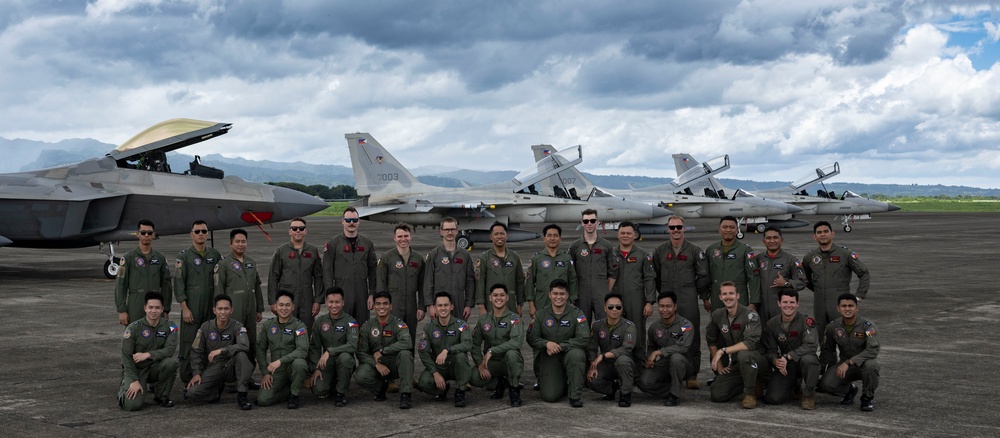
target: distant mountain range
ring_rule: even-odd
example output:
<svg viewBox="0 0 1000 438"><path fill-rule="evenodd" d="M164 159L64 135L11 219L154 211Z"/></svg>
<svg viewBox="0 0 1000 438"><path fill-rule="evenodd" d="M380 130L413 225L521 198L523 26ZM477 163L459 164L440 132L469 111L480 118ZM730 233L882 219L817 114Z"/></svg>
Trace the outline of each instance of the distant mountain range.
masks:
<svg viewBox="0 0 1000 438"><path fill-rule="evenodd" d="M247 160L242 158L229 158L216 154L201 156L203 164L221 169L228 175L236 175L249 181L262 182L293 182L308 185L334 186L343 184L354 185L353 171L348 166ZM4 154L6 163L30 162L18 168L0 168L2 172L24 171L63 165L105 155L117 146L90 139L72 139L51 143L19 139L11 140L0 138L0 149ZM880 184L834 182L826 184L826 188L840 194L847 189L859 194L893 196L1000 196L1000 189L987 189L963 186ZM516 175L516 171L482 171L440 166L426 166L410 169L425 184L447 187L462 187L463 181L472 186L509 180ZM628 190L629 185L639 188L670 183L673 179L626 175L595 175L583 172L595 185L614 190ZM766 182L720 178L727 187L757 190L784 187L789 182L771 181ZM174 172L183 172L195 157L174 152L168 154L168 160Z"/></svg>

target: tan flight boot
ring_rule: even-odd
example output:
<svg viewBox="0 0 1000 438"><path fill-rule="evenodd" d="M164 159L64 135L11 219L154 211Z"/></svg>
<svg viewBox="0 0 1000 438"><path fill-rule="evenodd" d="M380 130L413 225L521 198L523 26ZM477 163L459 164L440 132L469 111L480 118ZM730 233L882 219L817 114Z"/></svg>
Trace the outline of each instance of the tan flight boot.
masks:
<svg viewBox="0 0 1000 438"><path fill-rule="evenodd" d="M757 404L757 400L753 393L745 393L741 404L743 409L755 409Z"/></svg>

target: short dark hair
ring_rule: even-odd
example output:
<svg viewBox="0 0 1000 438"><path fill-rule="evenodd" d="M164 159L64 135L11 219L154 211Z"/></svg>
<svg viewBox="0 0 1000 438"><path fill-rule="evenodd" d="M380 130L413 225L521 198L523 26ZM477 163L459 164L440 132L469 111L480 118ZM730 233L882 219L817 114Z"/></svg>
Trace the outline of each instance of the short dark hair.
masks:
<svg viewBox="0 0 1000 438"><path fill-rule="evenodd" d="M609 292L611 293L606 294L604 298L604 302L607 303L610 299L615 298L619 299L622 302L624 302L622 295L618 293L614 292Z"/></svg>
<svg viewBox="0 0 1000 438"><path fill-rule="evenodd" d="M496 289L498 289L498 288L503 290L505 294L509 294L509 290L507 286L505 284L501 283L494 283L489 289L490 293Z"/></svg>
<svg viewBox="0 0 1000 438"><path fill-rule="evenodd" d="M780 302L782 296L787 296L795 298L796 301L799 301L800 297L798 291L797 291L793 289L784 289L779 292L779 296L778 297Z"/></svg>
<svg viewBox="0 0 1000 438"><path fill-rule="evenodd" d="M142 226L148 226L151 228L155 229L154 223L151 220L147 219L140 219L137 224L137 229L141 229Z"/></svg>
<svg viewBox="0 0 1000 438"><path fill-rule="evenodd" d="M814 224L813 229L814 233L815 235L815 233L819 227L824 226L828 227L831 231L833 230L832 226L829 222L825 221L819 221Z"/></svg>
<svg viewBox="0 0 1000 438"><path fill-rule="evenodd" d="M720 219L719 223L720 225L724 222L727 221L731 221L737 224L738 226L739 222L734 216L725 216Z"/></svg>
<svg viewBox="0 0 1000 438"><path fill-rule="evenodd" d="M440 291L436 293L435 292L434 301L436 304L437 299L441 297L446 297L451 305L454 302L452 296L449 292L444 291Z"/></svg>
<svg viewBox="0 0 1000 438"><path fill-rule="evenodd" d="M324 300L331 295L340 295L343 299L345 296L344 290L341 287L337 286L333 286L327 289L323 292L325 293Z"/></svg>
<svg viewBox="0 0 1000 438"><path fill-rule="evenodd" d="M223 294L219 294L214 297L213 302L213 307L217 306L220 301L225 301L229 302L230 306L232 306L232 298L227 295Z"/></svg>
<svg viewBox="0 0 1000 438"><path fill-rule="evenodd" d="M307 224L305 219L301 217L295 217L290 220L290 223L298 221L303 223L303 226L306 226Z"/></svg>
<svg viewBox="0 0 1000 438"><path fill-rule="evenodd" d="M373 301L373 302L378 299L380 298L384 298L388 299L388 300L391 305L392 301L392 297L390 293L386 291L381 291L374 293L372 297Z"/></svg>
<svg viewBox="0 0 1000 438"><path fill-rule="evenodd" d="M402 230L408 233L413 233L413 229L410 224L405 223L401 222L396 224L395 224L393 232L394 235L397 230Z"/></svg>
<svg viewBox="0 0 1000 438"><path fill-rule="evenodd" d="M848 293L844 293L840 295L839 295L837 300L838 306L841 301L846 300L852 301L856 304L860 303L859 302L858 299L854 294Z"/></svg>
<svg viewBox="0 0 1000 438"><path fill-rule="evenodd" d="M559 235L560 236L561 236L562 230L560 226L556 224L547 224L543 229L543 236L547 234L548 230L553 229L555 229Z"/></svg>
<svg viewBox="0 0 1000 438"><path fill-rule="evenodd" d="M722 287L729 286L736 287L736 283L734 281L726 280L728 281L723 281L720 285L720 292ZM737 287L737 292L739 292L739 290Z"/></svg>
<svg viewBox="0 0 1000 438"><path fill-rule="evenodd" d="M199 219L194 221L193 222L191 228L193 229L195 226L200 225L204 225L207 227L208 225L206 221Z"/></svg>
<svg viewBox="0 0 1000 438"><path fill-rule="evenodd" d="M498 221L496 221L490 226L489 231L491 235L494 230L494 228L498 226L502 227L505 233L508 229L507 225L502 222Z"/></svg>
<svg viewBox="0 0 1000 438"><path fill-rule="evenodd" d="M442 226L446 223L455 223L457 227L458 223L459 224L458 220L452 217L445 217L440 221L439 226Z"/></svg>
<svg viewBox="0 0 1000 438"><path fill-rule="evenodd" d="M567 281L565 280L560 278L556 278L550 282L549 289L550 291L558 287L568 291L569 290Z"/></svg>
<svg viewBox="0 0 1000 438"><path fill-rule="evenodd" d="M150 292L147 292L144 297L144 305L147 304L151 300L156 300L160 301L161 305L165 305L165 299L162 293L154 291Z"/></svg>
<svg viewBox="0 0 1000 438"><path fill-rule="evenodd" d="M783 233L782 233L781 229L774 225L770 225L765 228L764 232L765 234L770 231L773 231L778 233L779 237L783 237Z"/></svg>
<svg viewBox="0 0 1000 438"><path fill-rule="evenodd" d="M677 301L677 294L671 291L665 291L658 294L657 298L657 302L658 302L663 299L668 298L676 305Z"/></svg>
<svg viewBox="0 0 1000 438"><path fill-rule="evenodd" d="M276 293L275 302L283 296L287 296L293 303L294 301L294 295L292 292L285 290L280 290Z"/></svg>
<svg viewBox="0 0 1000 438"><path fill-rule="evenodd" d="M357 209L353 206L349 206L345 208L344 213L345 214L349 212L352 212L356 214L359 214Z"/></svg>
<svg viewBox="0 0 1000 438"><path fill-rule="evenodd" d="M589 208L582 211L581 216L592 215L598 215L598 214L597 210L590 208Z"/></svg>
<svg viewBox="0 0 1000 438"><path fill-rule="evenodd" d="M246 230L237 228L230 231L230 243L234 240L236 236L241 234L246 238L248 238L248 234Z"/></svg>
<svg viewBox="0 0 1000 438"><path fill-rule="evenodd" d="M620 230L623 228L627 227L632 228L632 232L637 232L637 230L636 226L633 222L629 221L621 221L618 226L618 230Z"/></svg>

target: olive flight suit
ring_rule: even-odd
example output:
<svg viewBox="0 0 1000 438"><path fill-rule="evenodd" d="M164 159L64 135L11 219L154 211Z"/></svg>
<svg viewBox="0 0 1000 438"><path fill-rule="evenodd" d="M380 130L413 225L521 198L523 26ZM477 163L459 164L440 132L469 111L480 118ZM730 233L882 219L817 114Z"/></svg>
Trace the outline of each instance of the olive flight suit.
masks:
<svg viewBox="0 0 1000 438"><path fill-rule="evenodd" d="M780 250L773 258L767 251L756 255L756 261L759 271L761 302L758 306L757 311L762 321L768 322L773 317L781 314L778 304L780 293L784 290L802 291L806 286L806 279L801 264L797 258L784 250ZM788 287L772 287L774 281L779 273L788 283Z"/></svg>
<svg viewBox="0 0 1000 438"><path fill-rule="evenodd" d="M417 320L417 310L423 310L432 303L425 302L425 296L423 292L424 280L424 257L412 249L406 261L394 248L385 252L378 261L378 266L376 272L376 291L388 291L392 297L392 314L404 320L409 328L411 339L416 338Z"/></svg>
<svg viewBox="0 0 1000 438"><path fill-rule="evenodd" d="M578 306L590 320L601 319L605 318L604 299L609 292L608 283L609 278L616 278L618 269L613 252L612 245L607 239L599 238L592 244L588 244L583 236L581 238L573 242L568 251L577 275Z"/></svg>
<svg viewBox="0 0 1000 438"><path fill-rule="evenodd" d="M178 362L174 355L177 349L178 335L178 326L171 321L161 318L156 326L150 325L145 317L132 322L125 328L121 348L122 376L118 396L120 406L126 411L136 411L142 408L144 392L140 392L131 400L126 397L127 390L133 382L138 381L145 392L148 383L154 383L155 398L168 399L176 377ZM151 354L150 358L137 363L133 359L133 354L147 352Z"/></svg>
<svg viewBox="0 0 1000 438"><path fill-rule="evenodd" d="M606 319L594 321L591 327L591 335L588 348L588 362L592 362L600 355L611 352L616 356L612 359L603 358L597 367L598 373L596 377L586 383L587 387L599 393L614 396L614 381L619 380L622 395L631 394L635 380L636 361L632 359L637 338L637 326L628 320L621 317L614 326L609 326Z"/></svg>
<svg viewBox="0 0 1000 438"><path fill-rule="evenodd" d="M369 319L368 299L376 290L376 269L378 260L373 242L365 236L359 234L353 242L341 233L329 240L324 247L322 260L324 283L324 290L334 286L341 287L345 292L344 312L353 316L362 324Z"/></svg>
<svg viewBox="0 0 1000 438"><path fill-rule="evenodd" d="M527 335L528 344L534 349L534 353L539 359L539 372L537 376L542 399L547 402L556 402L568 393L570 399L576 400L581 398L587 365L585 350L589 341L589 331L587 321L581 310L568 303L561 314L554 314L551 306L538 309ZM555 342L563 349L559 354L549 356L545 347L548 342Z"/></svg>
<svg viewBox="0 0 1000 438"><path fill-rule="evenodd" d="M740 296L739 303L745 306L752 304L759 307L761 301L759 273L754 252L749 245L738 241L728 248L724 248L720 242L711 244L705 251L709 264L709 273L711 280L711 307L713 311L724 307L719 297L720 286L722 282L733 281Z"/></svg>
<svg viewBox="0 0 1000 438"><path fill-rule="evenodd" d="M474 364L479 365L484 361L486 351L490 353L490 359L487 365L491 375L489 380L482 379L478 371L473 368L471 382L474 386L491 389L495 388L499 377L505 377L512 388L517 388L524 368L524 362L521 352L521 348L525 338L525 331L520 317L507 309L504 314L499 318L494 315L492 311L478 317L478 322L473 332L471 352Z"/></svg>
<svg viewBox="0 0 1000 438"><path fill-rule="evenodd" d="M790 401L794 396L798 378L802 379L804 386L802 394L806 396L812 396L819 381L821 365L816 353L819 345L815 319L798 311L792 321L785 324L780 313L767 321L762 339L766 358L770 364L781 357L786 358L786 376L775 370L771 372L764 398L768 404L780 404Z"/></svg>
<svg viewBox="0 0 1000 438"><path fill-rule="evenodd" d="M232 318L225 328L217 328L217 319L211 319L202 325L196 335L192 348L191 366L195 376L201 376L201 383L187 390L186 394L189 398L196 399L217 395L219 386L227 382L236 380L238 392L246 393L254 369L248 357L249 347L248 331L244 325ZM217 350L222 350L210 363L208 359L211 352Z"/></svg>
<svg viewBox="0 0 1000 438"><path fill-rule="evenodd" d="M313 327L312 304L321 304L325 301L324 288L323 268L319 250L314 246L304 242L302 248L297 249L289 242L278 247L272 257L267 285L267 300L269 305L275 304L278 290L285 290L293 293L295 306L292 315L301 321L308 327Z"/></svg>
<svg viewBox="0 0 1000 438"><path fill-rule="evenodd" d="M835 320L828 325L821 353L823 363L829 367L820 380L819 387L825 392L837 395L845 394L853 381L861 379L863 384L862 397L873 398L879 383L879 376L880 368L877 359L880 349L876 328L872 322L858 315L853 326L846 326L842 317ZM839 378L836 373L836 369L839 363L851 362L844 379Z"/></svg>
<svg viewBox="0 0 1000 438"><path fill-rule="evenodd" d="M298 396L307 377L307 357L309 349L309 342L307 330L304 324L293 316L285 323L281 323L276 316L263 322L257 341L257 363L262 375L272 374L272 385L270 389L260 388L258 395L258 403L261 407L276 404L290 396ZM281 365L272 373L268 369L270 362L281 360Z"/></svg>
<svg viewBox="0 0 1000 438"><path fill-rule="evenodd" d="M322 398L330 395L330 389L336 384L335 391L340 394L347 394L351 378L355 369L355 355L358 346L360 326L356 320L346 313L342 313L337 319L334 319L327 313L316 317L312 331L308 362L310 370L316 370L318 362L324 353L330 353L325 366L321 371L322 379L316 381L312 389L312 393Z"/></svg>
<svg viewBox="0 0 1000 438"><path fill-rule="evenodd" d="M221 253L215 249L207 246L203 254L199 254L193 246L182 251L177 255L173 280L173 290L177 303L185 303L192 314L193 322L189 324L183 320L183 310L180 320L180 331L179 372L181 380L186 385L193 375L189 361L191 348L197 331L205 321L215 318L212 312L214 293L214 273L215 267L222 259Z"/></svg>
<svg viewBox="0 0 1000 438"><path fill-rule="evenodd" d="M508 302L508 308L516 312L517 307L522 305L526 300L524 285L525 281L525 275L518 253L507 248L504 257L499 257L492 247L488 250L483 252L477 259L475 263L476 291L476 304L487 306L487 298L490 293L489 288L497 283L504 284L508 289L511 298Z"/></svg>
<svg viewBox="0 0 1000 438"><path fill-rule="evenodd" d="M817 248L809 252L803 260L803 271L808 282L807 287L814 292L814 313L822 344L823 336L826 332L825 328L829 322L840 317L837 299L842 293L849 293L852 273L858 277L858 285L855 294L858 298L866 298L870 285L870 274L868 268L859 258L857 253L843 246L833 245L829 251L823 251Z"/></svg>
<svg viewBox="0 0 1000 438"><path fill-rule="evenodd" d="M154 250L147 254L143 254L138 248L128 252L121 258L115 286L115 300L116 312L128 312L128 321L132 322L145 317L144 301L146 292L160 292L164 298L164 315L170 312L172 300L171 276L167 260L163 254Z"/></svg>
<svg viewBox="0 0 1000 438"><path fill-rule="evenodd" d="M643 310L646 304L654 305L656 301L655 273L653 267L652 255L637 245L633 245L631 253L623 254L620 245L616 245L613 250L615 261L619 268L614 287L612 291L621 295L623 303L623 312L622 317L631 321L637 326L637 342L633 351L635 358L645 358L645 337L646 319L643 315Z"/></svg>
<svg viewBox="0 0 1000 438"><path fill-rule="evenodd" d="M384 325L379 322L377 317L370 319L362 325L357 353L359 365L355 373L355 379L358 384L374 394L378 394L384 382L391 380L399 379L400 393L412 393L414 367L413 354L413 345L407 324L391 314ZM389 375L383 377L377 370L374 355L377 351L383 354L378 362L386 366L390 371Z"/></svg>
<svg viewBox="0 0 1000 438"><path fill-rule="evenodd" d="M697 365L692 359L695 350L694 337L695 329L694 324L682 317L676 316L669 326L659 318L651 324L647 332L647 355L659 350L662 355L654 364L653 368L642 368L639 375L638 386L643 392L665 398L669 393L679 397L682 382L688 378L697 374Z"/></svg>
<svg viewBox="0 0 1000 438"><path fill-rule="evenodd" d="M677 294L676 314L692 323L694 327L690 360L692 361L695 371L691 378L696 378L701 365L702 325L701 321L702 301L709 299L711 284L706 256L700 247L685 240L676 252L669 241L657 247L653 255L653 266L655 274L655 283L660 293L671 292ZM646 351L647 356L652 351Z"/></svg>
<svg viewBox="0 0 1000 438"><path fill-rule="evenodd" d="M253 259L245 254L242 263L234 255L230 254L217 265L215 276L215 295L225 294L231 298L233 310L231 316L232 320L239 322L248 329L248 341L250 346L248 356L254 364L256 360L256 344L257 314L264 312L264 304L261 285L261 281L257 265Z"/></svg>
<svg viewBox="0 0 1000 438"><path fill-rule="evenodd" d="M433 305L434 297L437 292L447 292L452 295L452 300L454 304L453 316L459 318L463 316L464 307L475 308L475 290L476 286L474 262L469 251L463 248L457 248L449 254L441 245L432 249L425 257L425 267L423 291L424 295L422 302L425 306Z"/></svg>
<svg viewBox="0 0 1000 438"><path fill-rule="evenodd" d="M472 330L464 320L450 317L447 325L441 325L438 318L433 318L425 325L417 347L424 370L420 376L416 388L428 394L436 395L441 392L435 384L433 373L437 372L446 380L454 380L456 384L456 389L464 391L470 380L472 371L468 359L468 353L472 347ZM449 351L444 364L439 365L435 362L439 354L445 350Z"/></svg>
<svg viewBox="0 0 1000 438"><path fill-rule="evenodd" d="M535 304L536 310L542 307L550 307L550 302L548 296L551 282L556 279L561 279L567 282L567 290L570 302L576 303L578 299L577 277L571 258L568 254L559 251L554 257L549 255L546 250L535 254L531 257L525 278L525 286L526 300Z"/></svg>
<svg viewBox="0 0 1000 438"><path fill-rule="evenodd" d="M754 395L756 386L767 364L759 351L762 334L762 324L757 313L742 304L738 304L736 314L731 320L725 307L712 311L710 323L706 326L706 338L708 346L727 347L743 342L748 349L724 356L720 365L732 367L728 374L720 374L710 388L710 399L714 402L724 402L732 399L741 393Z"/></svg>

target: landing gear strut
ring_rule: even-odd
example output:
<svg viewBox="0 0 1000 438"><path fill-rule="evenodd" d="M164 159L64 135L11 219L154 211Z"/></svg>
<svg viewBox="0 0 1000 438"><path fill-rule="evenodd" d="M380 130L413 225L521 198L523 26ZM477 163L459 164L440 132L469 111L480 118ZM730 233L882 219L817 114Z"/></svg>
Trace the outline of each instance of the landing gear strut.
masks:
<svg viewBox="0 0 1000 438"><path fill-rule="evenodd" d="M114 243L108 241L107 245L109 254L109 259L105 261L103 271L107 279L115 279L118 273L121 260L121 257L115 256ZM105 244L101 243L102 251Z"/></svg>

